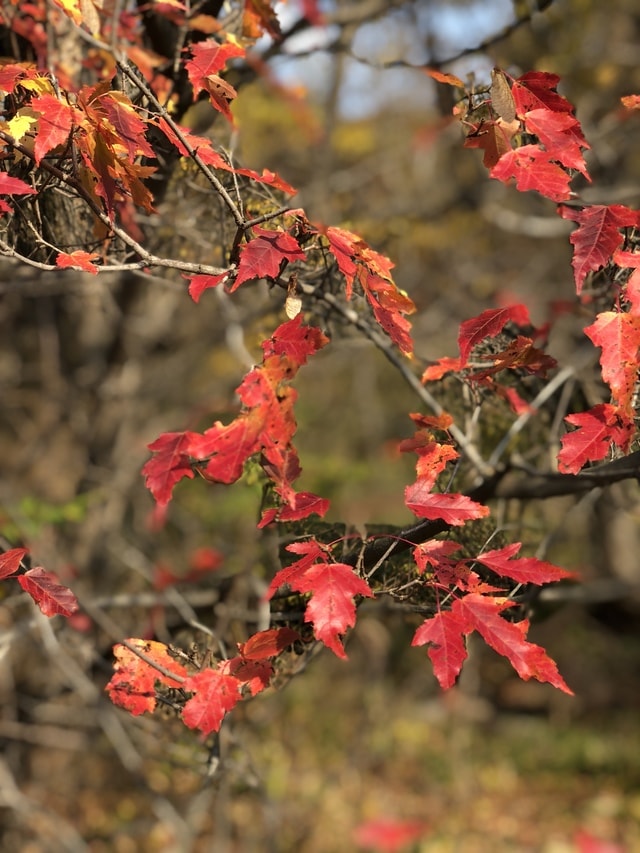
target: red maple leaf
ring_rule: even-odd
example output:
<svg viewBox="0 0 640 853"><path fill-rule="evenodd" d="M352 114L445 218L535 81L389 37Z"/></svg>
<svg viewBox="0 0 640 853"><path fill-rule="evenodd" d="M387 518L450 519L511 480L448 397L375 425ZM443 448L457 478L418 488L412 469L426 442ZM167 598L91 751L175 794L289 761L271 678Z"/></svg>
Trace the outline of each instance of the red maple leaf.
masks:
<svg viewBox="0 0 640 853"><path fill-rule="evenodd" d="M147 447L155 454L143 467L142 471L146 485L159 505L163 506L169 503L174 486L184 477L193 478L194 474L189 452L192 443L201 437L196 433L186 432L176 432L174 433L164 433Z"/></svg>
<svg viewBox="0 0 640 853"><path fill-rule="evenodd" d="M191 297L195 303L198 303L202 293L206 290L217 286L229 278L229 270L217 275L200 274L188 277L190 282L188 290Z"/></svg>
<svg viewBox="0 0 640 853"><path fill-rule="evenodd" d="M585 333L595 345L602 348L600 360L603 381L611 388L612 396L619 407L632 415L632 402L638 374L638 352L640 348L640 315L609 311L598 314L594 323L585 329Z"/></svg>
<svg viewBox="0 0 640 853"><path fill-rule="evenodd" d="M0 196L5 195L20 195L35 194L39 191L30 186L20 179L9 176L6 172L0 172ZM6 202L0 198L0 213L11 213L14 209Z"/></svg>
<svg viewBox="0 0 640 853"><path fill-rule="evenodd" d="M377 321L391 339L403 353L410 355L414 349L410 334L411 324L405 317L415 312L416 307L412 300L398 289L395 284L371 272L364 272L359 279Z"/></svg>
<svg viewBox="0 0 640 853"><path fill-rule="evenodd" d="M495 573L503 577L508 577L520 583L545 584L573 577L572 573L564 570L552 564L533 557L525 558L515 558L521 547L521 543L517 542L496 550L485 552L477 556L476 560L489 568Z"/></svg>
<svg viewBox="0 0 640 853"><path fill-rule="evenodd" d="M290 262L296 260L303 260L307 257L293 236L283 231L270 231L256 226L253 230L256 236L241 247L237 276L228 291L233 292L244 282L262 278L269 278L276 279L279 275L284 262Z"/></svg>
<svg viewBox="0 0 640 853"><path fill-rule="evenodd" d="M0 579L4 579L17 572L20 567L20 563L27 554L29 550L22 548L15 548L0 554Z"/></svg>
<svg viewBox="0 0 640 853"><path fill-rule="evenodd" d="M152 158L157 157L156 153L146 137L148 125L139 115L129 98L122 92L116 89L112 89L99 96L100 107L115 130L118 137L119 144L123 146L131 160L140 155Z"/></svg>
<svg viewBox="0 0 640 853"><path fill-rule="evenodd" d="M459 454L453 446L434 441L426 430L418 430L413 438L401 442L399 448L401 452L415 451L418 456L416 468L423 489L431 489L439 476L449 462L458 458Z"/></svg>
<svg viewBox="0 0 640 853"><path fill-rule="evenodd" d="M99 256L90 253L83 250L77 250L71 253L59 252L56 258L56 267L63 269L67 268L80 269L86 271L92 274L98 274L99 268L92 262L99 259Z"/></svg>
<svg viewBox="0 0 640 853"><path fill-rule="evenodd" d="M554 201L562 201L568 199L571 194L569 187L570 175L558 163L552 162L552 156L536 145L528 144L504 154L490 172L492 178L508 183L511 179L515 179L517 189L522 192L533 190Z"/></svg>
<svg viewBox="0 0 640 853"><path fill-rule="evenodd" d="M74 107L62 102L55 95L45 94L31 100L30 106L36 112L40 114L38 129L34 146L34 159L38 166L45 155L55 148L66 143L75 123L79 123L75 117L81 115Z"/></svg>
<svg viewBox="0 0 640 853"><path fill-rule="evenodd" d="M451 540L430 540L416 546L413 551L413 555L420 573L426 572L428 565L435 569L441 566L451 567L455 562L448 558L462 547L462 545Z"/></svg>
<svg viewBox="0 0 640 853"><path fill-rule="evenodd" d="M570 102L558 94L556 90L560 80L559 76L552 73L536 71L526 73L514 81L511 90L517 109L518 115L522 117L528 112L541 108L555 112L566 113L573 113L573 107Z"/></svg>
<svg viewBox="0 0 640 853"><path fill-rule="evenodd" d="M305 610L305 621L313 623L315 636L333 651L340 658L347 658L340 637L355 624L355 596L373 597L374 595L368 584L356 574L351 566L339 563L316 563L304 572L291 586L298 592L311 592L312 596Z"/></svg>
<svg viewBox="0 0 640 853"><path fill-rule="evenodd" d="M246 660L264 660L278 655L286 648L300 639L300 633L290 628L286 628L270 629L260 631L253 635L244 643L238 645L239 652Z"/></svg>
<svg viewBox="0 0 640 853"><path fill-rule="evenodd" d="M541 376L545 376L548 370L555 368L557 364L556 360L534 346L531 338L519 335L507 348L499 352L479 356L480 360L490 361L493 365L486 370L482 369L471 377L475 379L484 378L492 374L508 369L518 369L523 370L530 374Z"/></svg>
<svg viewBox="0 0 640 853"><path fill-rule="evenodd" d="M431 381L436 381L440 379L449 372L456 372L462 369L463 366L462 361L459 357L455 358L451 357L442 357L435 363L427 367L424 371L421 378L422 384Z"/></svg>
<svg viewBox="0 0 640 853"><path fill-rule="evenodd" d="M612 443L616 445L626 452L635 433L634 422L625 412L610 404L598 404L586 412L566 416L565 421L579 428L564 435L561 440L562 448L558 455L558 467L561 472L575 474L588 462L603 460L608 453Z"/></svg>
<svg viewBox="0 0 640 853"><path fill-rule="evenodd" d="M526 636L529 625L527 620L517 623L509 622L501 616L501 612L515 603L473 593L454 601L452 610L465 625L465 634L474 630L478 632L489 646L508 659L522 680L533 678L542 682L547 682L572 696L572 692L558 672L555 662L550 659L543 648L527 641Z"/></svg>
<svg viewBox="0 0 640 853"><path fill-rule="evenodd" d="M425 835L428 829L427 824L421 821L398 820L386 818L378 818L359 825L353 832L353 840L359 847L383 853L397 853L403 848Z"/></svg>
<svg viewBox="0 0 640 853"><path fill-rule="evenodd" d="M329 550L313 539L303 543L294 543L286 548L290 552L303 554L300 559L276 573L267 592L267 598L271 598L280 586L287 584L295 591L312 594L305 611L305 621L313 623L315 636L342 658L347 658L340 638L355 622L355 595L373 597L373 592L367 583L357 575L352 567L345 564L332 562Z"/></svg>
<svg viewBox="0 0 640 853"><path fill-rule="evenodd" d="M640 221L640 214L622 205L596 205L579 210L561 204L560 213L563 218L577 222L580 226L571 234L570 241L574 247L572 263L576 286L576 292L580 294L587 274L606 265L616 250L621 246L624 239L620 229L638 225Z"/></svg>
<svg viewBox="0 0 640 853"><path fill-rule="evenodd" d="M345 278L347 285L346 292L347 298L351 298L352 290L352 286L357 269L357 265L354 258L357 256L359 245L364 242L356 235L346 230L335 227L328 227L326 230L326 236L329 242L329 247L336 260L338 268Z"/></svg>
<svg viewBox="0 0 640 853"><path fill-rule="evenodd" d="M190 449L193 456L206 462L200 469L203 476L210 481L229 484L238 480L242 474L246 460L261 448L261 433L264 428L264 413L257 409L240 414L234 421L227 425L217 422L192 444Z"/></svg>
<svg viewBox="0 0 640 853"><path fill-rule="evenodd" d="M451 610L440 613L426 620L417 630L411 645L430 644L429 656L434 666L434 673L443 688L450 688L454 683L467 656L463 637L474 631L478 632L489 646L508 659L522 680L534 678L542 682L547 682L566 693L573 694L558 672L557 667L542 648L527 641L526 636L529 624L526 620L519 623L508 622L500 613L511 606L513 602L476 593L470 593L454 601Z"/></svg>
<svg viewBox="0 0 640 853"><path fill-rule="evenodd" d="M289 195L294 195L298 192L294 187L277 174L265 168L259 173L249 169L243 168L239 168L232 171L238 174L248 177L257 182L264 184L281 191Z"/></svg>
<svg viewBox="0 0 640 853"><path fill-rule="evenodd" d="M502 330L507 322L511 321L521 326L531 325L527 307L521 304L516 304L510 306L486 310L477 316L461 323L458 338L458 344L460 352L460 367L465 366L473 348L487 338L498 335Z"/></svg>
<svg viewBox="0 0 640 853"><path fill-rule="evenodd" d="M211 669L205 669L195 675L188 677L181 686L186 690L194 694L187 702L182 711L182 719L189 728L196 729L207 735L214 731L218 731L225 715L235 707L242 697L240 692L241 682L233 676Z"/></svg>
<svg viewBox="0 0 640 853"><path fill-rule="evenodd" d="M273 665L268 660L250 660L240 655L220 663L217 671L223 674L233 676L240 684L240 690L253 697L268 687L273 671Z"/></svg>
<svg viewBox="0 0 640 853"><path fill-rule="evenodd" d="M487 516L490 512L489 508L462 494L448 494L432 493L429 481L418 478L416 482L405 489L405 503L410 510L419 517L432 520L441 519L454 526L464 525L467 521Z"/></svg>
<svg viewBox="0 0 640 853"><path fill-rule="evenodd" d="M329 343L329 340L319 327L304 324L300 314L293 319L281 324L274 335L261 344L265 358L276 355L289 357L297 367L304 365L310 356L314 354Z"/></svg>
<svg viewBox="0 0 640 853"><path fill-rule="evenodd" d="M134 638L127 641L128 645L117 644L113 649L115 659L113 675L105 689L113 703L128 710L134 716L153 711L156 706L155 685L157 681L169 687L177 688L183 686L187 674L185 668L171 656L166 645L156 641L148 641ZM161 668L157 669L127 646L132 646ZM173 679L167 672L171 673L177 677Z"/></svg>
<svg viewBox="0 0 640 853"><path fill-rule="evenodd" d="M18 583L31 597L45 616L50 617L57 615L70 616L78 610L78 603L74 594L66 587L60 584L57 576L41 567L35 567L17 577Z"/></svg>
<svg viewBox="0 0 640 853"><path fill-rule="evenodd" d="M193 88L195 101L200 91L206 91L209 95L212 106L226 116L228 120L232 122L232 116L228 105L236 96L236 90L218 75L218 71L222 70L229 59L245 56L245 49L229 42L221 44L213 38L206 41L190 45L189 49L193 57L185 63L185 68Z"/></svg>
<svg viewBox="0 0 640 853"><path fill-rule="evenodd" d="M467 652L463 636L467 633L465 620L460 615L451 610L440 612L430 618L425 620L415 632L411 646L429 645L428 654L433 666L435 675L441 687L447 689L453 686L467 657Z"/></svg>
<svg viewBox="0 0 640 853"><path fill-rule="evenodd" d="M588 174L582 150L590 148L582 133L581 126L575 117L565 112L553 112L545 107L527 112L524 119L527 132L534 134L544 146L550 158L557 161L566 168L578 170L586 179L591 180Z"/></svg>

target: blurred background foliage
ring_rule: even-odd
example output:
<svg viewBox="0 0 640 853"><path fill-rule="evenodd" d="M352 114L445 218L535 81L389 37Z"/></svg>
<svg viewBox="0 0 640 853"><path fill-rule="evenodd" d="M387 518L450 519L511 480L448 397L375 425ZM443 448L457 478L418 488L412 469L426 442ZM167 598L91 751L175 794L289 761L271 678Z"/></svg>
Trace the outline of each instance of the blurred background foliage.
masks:
<svg viewBox="0 0 640 853"><path fill-rule="evenodd" d="M206 781L207 748L173 719L132 719L110 707L101 691L109 675L110 643L151 630L175 637L181 623L144 600L159 565L183 577L197 548L215 548L225 556L224 566L202 584L199 620L224 613L230 624L262 591L264 547L254 528L261 494L251 480L228 489L193 481L178 487L166 528L156 529L139 472L147 457L146 444L165 430L204 427L235 412L234 389L283 313L258 285L233 296L208 291L196 307L177 278L92 280L75 273L55 276L7 267L0 271L2 288L0 533L10 542L25 541L36 559L76 589L92 622L50 629L34 618L15 590L2 588L0 619L8 638L0 681L4 759L13 776L3 777L4 850L351 852L356 825L381 816L424 820L430 828L415 849L423 851L579 851L580 832L618 844L617 851L640 849L639 632L636 610L567 604L534 626L533 639L548 648L576 695L573 701L538 683L521 683L502 661L475 642L461 684L444 696L437 690L424 651L408 648L415 624L396 613L366 607L349 643L347 664L323 654L285 689L243 706L222 732L223 774ZM640 9L635 1L562 0L540 4L513 0L369 3L376 20L362 24L354 13L363 3L326 2L326 11L342 23L273 54L269 74L243 83L236 108L237 133L216 124L209 130L247 166L275 170L300 190L296 199L312 219L354 230L396 262L396 282L416 300L415 349L424 360L454 354L458 323L507 297L526 302L536 323L547 318L551 300L573 300L568 223L557 218L552 203L489 181L477 152L463 150L460 126L451 121L452 93L403 63L435 65L486 86L494 64L515 75L534 69L556 72L593 148L587 158L594 185L578 187L587 200L639 205L640 118L621 112L619 97L640 91ZM361 340L338 336L299 376L298 443L304 472L300 485L331 498L334 522L407 524L401 490L413 479L412 462L397 455L397 442L412 432L408 415L418 404L381 355ZM577 509L564 499L528 513L523 536L534 547L546 538L546 556L594 580L612 576L638 583L638 487L626 484ZM218 264L217 213L188 170L176 174L157 216L140 223L165 254L194 253L202 261ZM573 313L558 323L549 349L565 363L579 359L582 319ZM519 508L507 507L500 517L505 524L523 520ZM209 122L194 114L192 126Z"/></svg>

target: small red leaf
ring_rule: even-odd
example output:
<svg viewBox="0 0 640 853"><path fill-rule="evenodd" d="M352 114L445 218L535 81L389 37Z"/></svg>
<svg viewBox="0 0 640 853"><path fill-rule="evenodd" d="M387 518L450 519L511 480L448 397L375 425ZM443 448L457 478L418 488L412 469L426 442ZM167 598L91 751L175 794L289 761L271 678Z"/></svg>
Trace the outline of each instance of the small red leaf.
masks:
<svg viewBox="0 0 640 853"><path fill-rule="evenodd" d="M263 660L277 655L286 648L296 641L301 639L298 632L286 627L285 628L264 630L254 634L245 644L239 644L239 650L242 656L248 660Z"/></svg>
<svg viewBox="0 0 640 853"><path fill-rule="evenodd" d="M437 69L427 67L423 67L421 70L431 78L438 82L447 84L461 89L465 89L465 85L461 79L450 73L444 73Z"/></svg>
<svg viewBox="0 0 640 853"><path fill-rule="evenodd" d="M458 339L461 366L465 366L473 348L488 337L493 337L499 334L507 323L511 321L520 326L526 326L530 324L528 309L522 303L506 307L486 310L477 316L461 323Z"/></svg>
<svg viewBox="0 0 640 853"><path fill-rule="evenodd" d="M229 276L229 270L217 275L210 275L200 274L189 277L190 284L188 290L190 295L194 302L198 303L202 293L206 290L217 286L225 281Z"/></svg>
<svg viewBox="0 0 640 853"><path fill-rule="evenodd" d="M27 554L29 550L22 548L15 548L0 554L0 579L8 577L18 571L21 561Z"/></svg>
<svg viewBox="0 0 640 853"><path fill-rule="evenodd" d="M577 293L580 294L587 274L606 265L614 253L622 244L624 239L620 229L640 225L640 213L621 205L595 205L579 210L561 204L560 213L563 218L577 222L579 226L570 236L570 241L574 247L572 264L574 272Z"/></svg>
<svg viewBox="0 0 640 853"><path fill-rule="evenodd" d="M201 438L195 433L182 432L178 433L164 433L147 447L155 454L143 467L142 472L147 487L151 492L158 504L163 506L169 503L174 486L184 477L193 478L194 474L189 455L189 451L193 440Z"/></svg>
<svg viewBox="0 0 640 853"><path fill-rule="evenodd" d="M19 585L29 594L45 616L51 617L57 615L69 616L78 610L78 602L72 591L60 584L57 577L52 573L46 571L41 567L36 567L17 577Z"/></svg>
<svg viewBox="0 0 640 853"><path fill-rule="evenodd" d="M415 483L405 489L405 505L419 517L432 520L441 519L454 526L464 525L467 521L487 516L490 512L488 507L481 505L465 495L432 493L431 486L425 486L420 478Z"/></svg>
<svg viewBox="0 0 640 853"><path fill-rule="evenodd" d="M59 252L56 258L56 266L61 269L70 268L83 270L92 274L98 274L99 268L92 262L99 259L99 256L90 253L82 250L77 250L71 253Z"/></svg>
<svg viewBox="0 0 640 853"><path fill-rule="evenodd" d="M368 821L355 828L353 835L353 840L359 847L379 853L397 853L425 835L427 831L427 826L424 822L380 818L375 820Z"/></svg>

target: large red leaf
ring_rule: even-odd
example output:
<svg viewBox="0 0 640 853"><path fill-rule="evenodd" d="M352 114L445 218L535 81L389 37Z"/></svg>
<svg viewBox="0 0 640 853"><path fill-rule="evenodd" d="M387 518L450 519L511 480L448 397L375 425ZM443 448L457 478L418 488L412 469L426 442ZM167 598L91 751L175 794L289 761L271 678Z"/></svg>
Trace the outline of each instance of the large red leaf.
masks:
<svg viewBox="0 0 640 853"><path fill-rule="evenodd" d="M633 414L631 407L638 374L638 354L640 347L640 315L608 311L599 314L593 324L585 329L585 333L595 345L602 348L600 360L603 381L610 386L614 400L620 408Z"/></svg>
<svg viewBox="0 0 640 853"><path fill-rule="evenodd" d="M525 640L529 622L511 623L502 617L501 612L511 606L513 602L491 598L487 596L475 594L469 594L453 602L452 611L465 625L465 633L476 630L494 650L508 659L520 677L524 680L534 678L542 682L547 682L572 696L572 692L558 672L555 662L550 659L543 648Z"/></svg>
<svg viewBox="0 0 640 853"><path fill-rule="evenodd" d="M466 625L460 615L451 611L443 611L430 618L425 620L415 633L412 642L412 646L419 646L429 644L428 654L433 666L435 675L441 687L447 689L453 686L467 656L467 652L464 640Z"/></svg>
<svg viewBox="0 0 640 853"><path fill-rule="evenodd" d="M244 282L262 278L277 278L284 262L290 262L296 260L303 260L307 257L293 236L283 231L270 231L256 226L253 230L256 236L241 247L238 271L235 280L228 291L233 292Z"/></svg>
<svg viewBox="0 0 640 853"><path fill-rule="evenodd" d="M588 462L599 461L606 457L613 443L626 452L635 433L634 421L625 412L610 404L598 404L586 412L566 416L565 420L570 424L579 428L566 434L561 438L562 448L558 455L558 467L561 472L575 474Z"/></svg>
<svg viewBox="0 0 640 853"><path fill-rule="evenodd" d="M189 49L193 57L185 63L185 68L193 88L195 100L200 91L206 91L209 95L212 106L226 116L228 120L232 122L232 115L229 109L229 104L236 96L236 90L218 75L218 71L222 70L229 59L245 56L245 49L229 42L221 44L216 39L207 39L206 41L190 45Z"/></svg>
<svg viewBox="0 0 640 853"><path fill-rule="evenodd" d="M528 144L504 154L490 172L491 177L506 183L513 178L516 182L517 189L522 192L533 190L554 201L562 201L568 199L571 195L569 187L570 175L559 165L552 161L549 154L536 145Z"/></svg>
<svg viewBox="0 0 640 853"><path fill-rule="evenodd" d="M290 585L299 592L311 592L312 596L305 611L305 621L313 623L315 636L331 649L338 657L347 658L340 637L355 624L355 608L354 595L373 597L373 593L366 581L356 575L351 566L339 563L316 563L307 570Z"/></svg>
<svg viewBox="0 0 640 853"><path fill-rule="evenodd" d="M35 194L38 192L35 188L28 185L21 179L9 176L6 172L0 172L0 195L20 195Z"/></svg>
<svg viewBox="0 0 640 853"><path fill-rule="evenodd" d="M240 687L241 683L236 677L211 669L206 669L201 672L187 678L182 686L186 690L194 694L186 703L182 712L182 719L189 728L196 729L207 735L214 731L218 731L224 717L241 699Z"/></svg>
<svg viewBox="0 0 640 853"><path fill-rule="evenodd" d="M153 148L146 138L148 124L139 115L135 107L124 93L113 88L99 97L100 105L117 133L118 143L123 146L131 160L140 155L152 158L157 156Z"/></svg>
<svg viewBox="0 0 640 853"><path fill-rule="evenodd" d="M573 107L570 102L556 92L561 77L553 73L536 71L526 73L514 81L511 89L517 109L518 115L522 116L531 111L540 108L562 113L573 113Z"/></svg>
<svg viewBox="0 0 640 853"><path fill-rule="evenodd" d="M34 146L34 156L37 166L45 155L58 146L66 143L76 120L76 115L83 115L73 107L63 102L53 95L45 94L31 100L30 107L40 114L38 129Z"/></svg>
<svg viewBox="0 0 640 853"><path fill-rule="evenodd" d="M355 573L353 568L345 564L331 562L330 549L313 539L307 541L288 545L286 550L303 555L298 560L278 572L273 579L267 592L267 598L271 598L280 586L289 585L293 590L304 593L312 593L312 597L306 608L305 621L313 622L315 635L340 657L347 657L339 637L355 623L355 610L354 595L372 597L373 593L368 584Z"/></svg>
<svg viewBox="0 0 640 853"><path fill-rule="evenodd" d="M25 591L29 594L45 616L51 617L57 615L70 616L78 610L78 602L72 591L60 584L58 578L53 574L40 567L36 567L17 577L18 582Z"/></svg>
<svg viewBox="0 0 640 853"><path fill-rule="evenodd" d="M199 438L198 434L187 432L165 433L147 447L155 454L142 468L142 473L145 478L146 485L159 505L163 506L169 503L174 486L184 477L193 478L194 474L192 464L189 457L189 448L194 440Z"/></svg>
<svg viewBox="0 0 640 853"><path fill-rule="evenodd" d="M577 222L579 226L571 235L570 241L574 247L574 251L572 263L577 293L580 294L587 274L606 265L616 250L621 246L624 239L620 229L640 225L640 213L621 205L594 205L581 210L563 205L560 205L560 213L563 218Z"/></svg>
<svg viewBox="0 0 640 853"><path fill-rule="evenodd" d="M582 133L579 122L571 114L564 112L554 112L546 108L529 111L524 117L527 132L535 134L544 146L550 158L557 161L566 168L578 170L586 179L590 180L587 170L582 150L590 148Z"/></svg>
<svg viewBox="0 0 640 853"><path fill-rule="evenodd" d="M319 327L306 325L302 322L302 316L299 314L293 319L281 324L272 337L261 343L265 359L273 355L290 357L297 368L305 364L309 357L328 344L329 340Z"/></svg>
<svg viewBox="0 0 640 853"><path fill-rule="evenodd" d="M533 557L515 559L521 548L521 543L517 542L508 545L501 549L485 552L477 556L476 560L489 568L498 575L509 578L521 583L545 584L572 577L572 573L566 571L552 564Z"/></svg>
<svg viewBox="0 0 640 853"><path fill-rule="evenodd" d="M430 483L419 478L416 482L405 489L405 505L419 517L432 520L441 519L454 526L464 525L467 521L487 516L489 512L489 508L474 501L467 496L455 493L451 494L432 493Z"/></svg>

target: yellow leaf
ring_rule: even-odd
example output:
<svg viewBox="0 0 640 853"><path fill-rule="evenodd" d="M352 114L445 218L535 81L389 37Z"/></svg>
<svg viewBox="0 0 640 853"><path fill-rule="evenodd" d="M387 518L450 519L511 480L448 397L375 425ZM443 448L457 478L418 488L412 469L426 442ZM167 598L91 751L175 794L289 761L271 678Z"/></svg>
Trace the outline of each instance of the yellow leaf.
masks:
<svg viewBox="0 0 640 853"><path fill-rule="evenodd" d="M38 123L39 117L34 114L30 109L21 109L15 117L6 123L7 130L11 135L16 143L20 143L23 139Z"/></svg>
<svg viewBox="0 0 640 853"><path fill-rule="evenodd" d="M72 19L75 24L79 25L83 23L83 18L79 0L54 0L54 2L66 15Z"/></svg>
<svg viewBox="0 0 640 853"><path fill-rule="evenodd" d="M50 79L44 76L38 76L31 79L23 79L18 82L20 87L29 91L38 96L49 94L55 95L56 93Z"/></svg>

